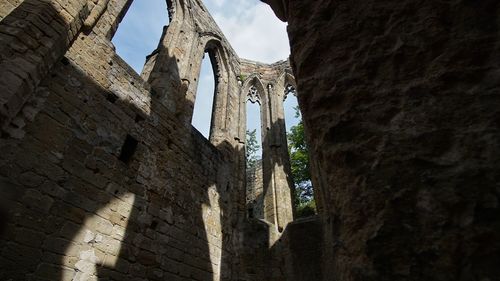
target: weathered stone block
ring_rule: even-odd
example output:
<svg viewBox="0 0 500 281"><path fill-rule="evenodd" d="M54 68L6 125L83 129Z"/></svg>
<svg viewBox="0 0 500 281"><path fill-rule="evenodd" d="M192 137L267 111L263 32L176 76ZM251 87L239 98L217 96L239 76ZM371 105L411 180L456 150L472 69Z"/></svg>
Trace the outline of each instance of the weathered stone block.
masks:
<svg viewBox="0 0 500 281"><path fill-rule="evenodd" d="M68 268L63 267L63 266L44 263L41 263L37 268L35 274L38 278L39 277L43 278L47 280L54 280L69 281L73 280L75 273L74 271Z"/></svg>

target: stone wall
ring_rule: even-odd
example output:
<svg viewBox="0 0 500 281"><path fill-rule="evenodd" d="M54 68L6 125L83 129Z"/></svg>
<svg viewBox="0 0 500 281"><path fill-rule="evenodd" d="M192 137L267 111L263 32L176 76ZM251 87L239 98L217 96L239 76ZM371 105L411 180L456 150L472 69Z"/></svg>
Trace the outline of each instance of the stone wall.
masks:
<svg viewBox="0 0 500 281"><path fill-rule="evenodd" d="M282 61L272 64L265 64L253 61L241 59L239 80L241 95L241 109L240 116L245 117L241 119L240 134L244 134L246 130L246 102L258 103L260 107L262 162L262 177L263 187L262 198L263 218L269 222L277 226L280 232L284 229L287 224L293 220L292 203L292 186L291 171L288 152L284 116L284 107L283 103L287 93L285 90L288 85L296 86L288 61Z"/></svg>
<svg viewBox="0 0 500 281"><path fill-rule="evenodd" d="M0 280L290 280L497 280L500 253L499 170L500 153L499 42L499 4L492 0L476 2L415 0L393 1L268 0L280 18L288 20L292 54L290 61L297 79L297 86L286 61L270 65L239 59L200 0L169 0L170 25L166 28L141 77L116 55L110 41L131 0L25 0L0 3L0 204ZM288 224L292 218L282 103L288 83L296 88L310 146L313 181L320 211L320 219ZM249 98L261 103L263 158L264 220L246 220L244 139L246 115L244 106ZM207 52L216 68L215 106L210 139L206 140L190 126L202 56Z"/></svg>
<svg viewBox="0 0 500 281"><path fill-rule="evenodd" d="M322 220L316 216L298 219L288 225L284 233L280 238L277 243L272 246L272 252L275 256L275 260L281 264L280 268L284 276L283 280L294 281L323 280L323 272L322 267L323 251L328 245L323 244ZM330 277L325 277L325 279L330 280Z"/></svg>
<svg viewBox="0 0 500 281"><path fill-rule="evenodd" d="M232 280L233 242L236 236L238 220L244 212L244 185L241 180L244 174L239 167L242 146L219 136L218 143L211 143L193 128L186 125L166 107L160 96L156 96L147 83L116 55L110 40L117 22L131 1L112 0L90 32L78 32L60 57L54 56L39 64L51 64L37 75L27 74L35 90L27 92L19 111L10 111L0 145L0 178L2 205L2 234L0 238L0 280L165 280ZM0 23L4 27L12 22L20 23L20 18L13 18L22 10L15 10ZM66 2L65 8L76 14L82 7L78 1ZM36 8L35 2L26 1L19 7L26 11ZM43 29L47 23L36 19L30 28ZM0 71L14 71L18 75L23 75L4 63ZM4 99L11 92L1 92ZM42 7L50 12L52 7Z"/></svg>
<svg viewBox="0 0 500 281"><path fill-rule="evenodd" d="M500 6L497 1L435 1L417 0L395 1L332 1L268 0L280 18L288 20L288 31L292 50L291 61L297 81L299 101L310 146L314 185L324 224L323 280L498 280L500 256L499 164L500 158L500 117L499 53L499 22Z"/></svg>
<svg viewBox="0 0 500 281"><path fill-rule="evenodd" d="M256 161L255 166L251 167L246 170L247 175L246 190L246 198L247 214L249 218L265 219L264 210L264 201L263 199L264 191L262 161L258 160L260 161Z"/></svg>
<svg viewBox="0 0 500 281"><path fill-rule="evenodd" d="M1 20L11 12L18 6L20 5L23 0L6 0L1 2L0 5L0 20Z"/></svg>
<svg viewBox="0 0 500 281"><path fill-rule="evenodd" d="M291 190L283 111L284 90L295 82L287 60L268 65L241 59L236 54L200 0L167 0L170 23L164 30L158 46L147 59L144 69L140 76L116 54L111 40L133 0L58 0L48 1L26 0L22 1L3 1L0 5L0 110L0 280L284 280L286 243L279 243L283 231L292 219ZM261 186L265 190L266 220L248 219L246 213L245 133L246 115L245 109L250 86L258 87L262 107L264 160ZM204 52L210 57L216 73L215 103L210 139L206 139L190 125L201 63Z"/></svg>
<svg viewBox="0 0 500 281"><path fill-rule="evenodd" d="M229 176L231 169L223 158L199 133L177 127L160 115L161 110L156 109L149 115L145 115L132 104L119 98L90 81L71 63L66 66L61 63L52 73L53 77L40 85L43 89L44 106L35 119L24 127L27 136L20 140L10 139L2 141L2 176L8 178L1 189L14 193L9 215L9 223L6 234L2 239L1 280L93 280L97 276L114 280L137 278L156 280L172 278L205 280L219 275L222 257L223 225L229 225L226 215L231 214L230 206L221 202L230 202L223 191L232 183ZM123 146L128 134L138 141L137 149L129 160L123 158ZM224 245L225 255L231 252L229 245Z"/></svg>

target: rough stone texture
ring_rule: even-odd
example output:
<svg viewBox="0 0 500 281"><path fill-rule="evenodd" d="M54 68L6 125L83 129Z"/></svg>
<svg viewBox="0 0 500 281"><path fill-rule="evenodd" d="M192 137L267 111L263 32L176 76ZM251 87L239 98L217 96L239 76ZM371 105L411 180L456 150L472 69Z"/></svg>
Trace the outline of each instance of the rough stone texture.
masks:
<svg viewBox="0 0 500 281"><path fill-rule="evenodd" d="M323 244L322 220L316 216L304 218L296 220L288 225L286 231L272 248L273 254L281 259L281 268L284 272L285 277L284 280L294 281L295 280L322 280L322 269L323 249L327 246ZM330 277L324 279L331 280Z"/></svg>
<svg viewBox="0 0 500 281"><path fill-rule="evenodd" d="M96 0L92 1L62 0L44 1L2 2L0 28L0 113L2 125L0 144L0 280L284 280L280 252L270 249L292 217L288 159L283 126L282 103L286 84L294 81L287 61L269 65L240 60L200 1L190 0L167 1L171 20L156 50L148 58L140 77L115 52L111 39L132 0ZM268 118L264 143L268 171L264 174L269 191L266 196L269 221L249 220L246 215L245 126L245 108L249 88L258 78L267 83L258 90L268 106L263 112ZM216 73L215 105L210 140L206 139L190 125L202 57L206 50L211 59ZM246 74L252 81L241 79Z"/></svg>
<svg viewBox="0 0 500 281"><path fill-rule="evenodd" d="M243 236L240 252L241 273L239 277L242 280L269 280L272 273L273 267L270 263L272 256L269 250L272 241L274 242L276 238L276 231L274 226L263 220L250 219L249 223L245 224L244 230L242 232Z"/></svg>
<svg viewBox="0 0 500 281"><path fill-rule="evenodd" d="M1 20L11 12L24 1L22 0L5 0L0 3L0 20Z"/></svg>
<svg viewBox="0 0 500 281"><path fill-rule="evenodd" d="M246 199L247 213L249 218L258 218L265 219L264 204L264 197L263 199L264 191L262 161L257 161L254 167L251 167L246 170L247 174L246 191Z"/></svg>
<svg viewBox="0 0 500 281"><path fill-rule="evenodd" d="M240 107L245 105L247 94L242 88L240 61L203 5L197 1L168 1L171 23L165 30L158 48L147 60L141 77L116 55L110 41L131 2L126 0L74 1L27 1L2 2L0 32L2 56L0 61L2 134L0 144L0 280L265 280L274 270L265 259L257 262L268 269L255 279L247 272L255 262L253 254L246 257L243 245L251 244L267 258L271 242L279 238L278 226L267 223L256 238L243 232L263 223L246 219L244 139L240 133L246 123ZM202 57L207 50L217 72L214 113L210 141L205 140L190 124ZM291 212L290 187L281 167L279 177L285 177L279 184L285 191L271 196L290 201L279 210L288 216ZM289 68L288 64L280 63L282 72Z"/></svg>
<svg viewBox="0 0 500 281"><path fill-rule="evenodd" d="M262 172L256 179L262 178L262 190L255 209L262 209L264 219L276 225L281 233L289 222L293 220L291 201L292 195L292 181L290 177L290 167L286 136L286 128L284 120L284 108L283 103L290 88L295 89L295 82L288 61L282 61L269 65L241 59L239 81L241 85L241 99L240 115L245 122L240 126L239 133L241 137L245 136L246 128L246 102L259 103L261 116Z"/></svg>
<svg viewBox="0 0 500 281"><path fill-rule="evenodd" d="M12 122L16 126L15 116L20 112L27 100L31 98L35 88L56 62L62 57L82 26L82 19L88 15L91 8L86 1L46 1L26 0L19 5L2 20L0 38L2 43L0 51L1 56L0 71L2 78L0 82L0 90L2 94L0 100L0 128L7 131Z"/></svg>
<svg viewBox="0 0 500 281"><path fill-rule="evenodd" d="M238 58L200 0L167 1L171 20L140 76L115 54L111 39L131 0L96 0L6 1L0 5L0 280L301 280L499 280L500 246L500 168L499 21L500 7L496 1L436 1L418 0L390 1L268 0L280 18L288 20L292 54L290 61L297 78L297 86L287 60L267 65ZM293 222L288 160L282 101L296 87L310 146L313 181L320 212L319 217ZM263 161L262 166L262 218L247 218L245 155L246 104L249 100L261 104ZM216 73L215 105L210 140L205 140L190 124L203 53L208 52Z"/></svg>
<svg viewBox="0 0 500 281"><path fill-rule="evenodd" d="M299 101L310 146L315 188L324 222L324 280L499 280L500 247L499 170L500 150L499 20L500 8L498 1L436 1L416 0L394 1L304 1L298 0L270 1L279 15L285 11L292 51L291 59L298 86Z"/></svg>

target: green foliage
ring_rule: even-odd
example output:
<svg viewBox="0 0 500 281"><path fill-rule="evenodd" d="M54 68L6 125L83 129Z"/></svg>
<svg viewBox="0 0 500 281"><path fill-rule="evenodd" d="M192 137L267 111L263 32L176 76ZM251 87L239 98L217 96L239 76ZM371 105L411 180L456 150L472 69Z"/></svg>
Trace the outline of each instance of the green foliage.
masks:
<svg viewBox="0 0 500 281"><path fill-rule="evenodd" d="M312 216L316 214L316 205L314 199L311 200L303 203L302 203L296 206L296 216L300 218L301 217L305 217Z"/></svg>
<svg viewBox="0 0 500 281"><path fill-rule="evenodd" d="M260 147L257 140L256 133L256 129L252 131L247 130L246 133L246 163L247 169L250 168L255 167L256 164L259 159L260 158L256 155Z"/></svg>
<svg viewBox="0 0 500 281"><path fill-rule="evenodd" d="M302 120L295 126L291 127L290 131L287 135L289 152L291 164L292 177L295 184L295 196L294 201L296 208L296 213L297 217L309 216L315 214L316 210L313 194L313 190L311 180L309 158L309 153L305 138L303 121ZM296 113L296 118L300 118L300 112L298 107L295 107Z"/></svg>

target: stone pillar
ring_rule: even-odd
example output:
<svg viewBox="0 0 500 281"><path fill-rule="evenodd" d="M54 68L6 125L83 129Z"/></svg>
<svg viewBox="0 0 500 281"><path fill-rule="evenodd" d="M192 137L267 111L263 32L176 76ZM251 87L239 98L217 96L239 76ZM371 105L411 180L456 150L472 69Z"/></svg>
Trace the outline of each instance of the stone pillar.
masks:
<svg viewBox="0 0 500 281"><path fill-rule="evenodd" d="M148 81L152 72L154 67L155 67L157 58L159 55L162 46L162 42L164 42L169 26L164 26L163 29L162 34L160 38L160 41L157 47L151 54L146 57L146 61L141 73L141 77L144 81Z"/></svg>
<svg viewBox="0 0 500 281"><path fill-rule="evenodd" d="M499 275L500 237L500 168L500 127L498 122L500 114L500 66L499 5L497 0L489 0L473 3L466 1L374 1L370 0L336 1L328 0L314 1L288 0L284 6L278 1L270 1L278 14L285 10L292 53L291 59L298 86L299 101L312 156L313 177L316 194L321 194L324 233L323 280L497 280Z"/></svg>
<svg viewBox="0 0 500 281"><path fill-rule="evenodd" d="M265 201L273 205L275 216L275 224L281 232L287 224L293 220L291 192L291 186L289 157L287 148L286 133L283 104L283 96L284 92L280 86L277 90L277 87L271 83L267 85L267 95L269 99L269 110L270 126L266 137L267 141L264 147L266 150L264 163L267 163L269 171L272 173L268 181L265 183L268 188L267 196L273 197Z"/></svg>
<svg viewBox="0 0 500 281"><path fill-rule="evenodd" d="M279 221L276 200L276 187L274 173L274 161L272 145L274 143L274 139L272 125L271 109L272 107L268 90L267 90L265 85L262 85L261 104L261 126L262 148L263 185L264 185L263 191L264 219L278 227L278 219Z"/></svg>
<svg viewBox="0 0 500 281"><path fill-rule="evenodd" d="M191 83L193 83L189 74L190 68L192 66L191 51L199 42L190 13L185 7L184 1L173 1L170 15L171 20L167 29L159 45L154 64L147 78L154 94L163 105L182 122L183 126L190 126L190 116L186 113L190 106L192 112L193 102L192 100L191 105L187 99L188 90L192 88ZM200 65L203 53L197 55L200 61Z"/></svg>
<svg viewBox="0 0 500 281"><path fill-rule="evenodd" d="M247 98L247 93L243 92L244 91L243 82L240 76L238 76L237 79L239 102L237 120L237 126L235 139L241 143L245 143L246 141L246 105L248 97Z"/></svg>
<svg viewBox="0 0 500 281"><path fill-rule="evenodd" d="M248 77L242 85L243 93L245 100L249 99L254 102L259 102L261 109L262 157L263 187L262 196L257 197L264 202L257 202L258 205L264 207L263 218L276 226L277 230L283 230L287 224L293 220L292 189L291 171L286 139L286 131L283 105L285 82L289 80L286 75L289 70L288 62L282 61L272 65L267 65L246 60L242 60L241 66L242 70L242 76L248 75Z"/></svg>
<svg viewBox="0 0 500 281"><path fill-rule="evenodd" d="M238 109L237 107L233 108L229 106L234 102L238 104L239 98L237 94L237 88L233 87L236 81L225 64L229 60L224 48L219 41L210 41L207 44L205 49L210 58L211 64L213 68L215 82L214 89L214 101L212 111L212 116L210 132L210 142L215 145L217 145L225 141L230 142L234 142L237 135L231 133L231 128L237 126L237 120L239 119L233 117ZM191 112L192 117L193 112Z"/></svg>
<svg viewBox="0 0 500 281"><path fill-rule="evenodd" d="M193 113L202 61L205 55L209 56L214 72L215 85L213 113L211 118L210 142L215 145L225 142L232 143L237 136L237 101L239 97L237 92L238 88L233 68L235 55L225 41L221 40L222 36L217 34L218 30L215 22L201 24L189 8L184 6L192 2L175 1L171 10L171 22L164 32L159 47L148 60L145 71L142 75L150 84L155 95L162 103L180 122L182 126L190 127Z"/></svg>

